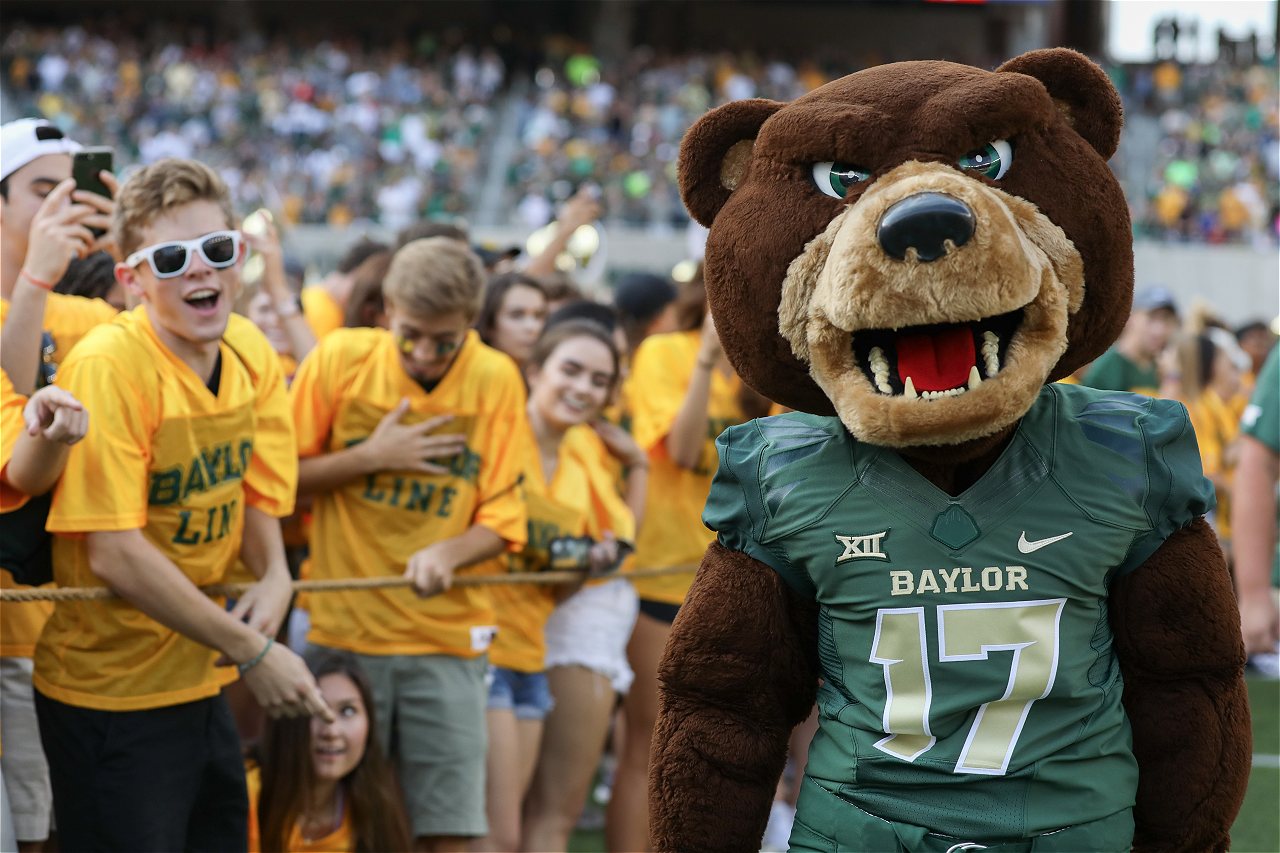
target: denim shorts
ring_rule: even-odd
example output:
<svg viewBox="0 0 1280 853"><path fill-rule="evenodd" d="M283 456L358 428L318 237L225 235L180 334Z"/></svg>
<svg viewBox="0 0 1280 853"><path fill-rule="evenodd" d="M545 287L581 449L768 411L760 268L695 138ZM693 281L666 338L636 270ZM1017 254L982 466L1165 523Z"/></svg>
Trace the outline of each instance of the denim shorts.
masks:
<svg viewBox="0 0 1280 853"><path fill-rule="evenodd" d="M502 667L490 666L486 676L489 686L487 710L512 710L517 719L542 721L554 706L545 672L526 673Z"/></svg>

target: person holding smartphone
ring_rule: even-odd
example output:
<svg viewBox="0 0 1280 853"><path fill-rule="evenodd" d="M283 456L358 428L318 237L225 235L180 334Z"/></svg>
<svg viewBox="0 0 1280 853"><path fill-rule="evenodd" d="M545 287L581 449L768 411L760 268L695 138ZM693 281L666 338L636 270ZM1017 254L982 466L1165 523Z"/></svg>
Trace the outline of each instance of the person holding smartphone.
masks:
<svg viewBox="0 0 1280 853"><path fill-rule="evenodd" d="M102 300L90 300L50 293L73 260L108 247L111 238L106 234L115 205L110 197L78 187L72 178L73 160L82 147L43 119L26 118L0 126L0 226L0 322L4 325L7 345L0 354L0 365L9 375L17 393L30 394L40 383L42 353L55 367L88 330L112 318L116 310ZM109 171L103 171L94 183L94 189L114 193L117 183Z"/></svg>

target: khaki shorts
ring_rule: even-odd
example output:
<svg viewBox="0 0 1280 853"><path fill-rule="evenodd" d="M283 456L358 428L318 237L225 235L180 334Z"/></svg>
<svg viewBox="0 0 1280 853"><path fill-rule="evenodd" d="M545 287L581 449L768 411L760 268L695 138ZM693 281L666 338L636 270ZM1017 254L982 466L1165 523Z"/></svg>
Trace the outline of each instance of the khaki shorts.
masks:
<svg viewBox="0 0 1280 853"><path fill-rule="evenodd" d="M18 841L42 841L48 838L52 825L53 814L49 770L42 747L33 699L32 676L32 660L28 658L0 658L0 744L3 750L0 760L13 818L13 829Z"/></svg>
<svg viewBox="0 0 1280 853"><path fill-rule="evenodd" d="M396 762L414 836L485 836L488 831L485 808L486 715L487 691L485 680L487 656L466 659L442 655L354 655L372 685L377 718L377 734L385 752Z"/></svg>

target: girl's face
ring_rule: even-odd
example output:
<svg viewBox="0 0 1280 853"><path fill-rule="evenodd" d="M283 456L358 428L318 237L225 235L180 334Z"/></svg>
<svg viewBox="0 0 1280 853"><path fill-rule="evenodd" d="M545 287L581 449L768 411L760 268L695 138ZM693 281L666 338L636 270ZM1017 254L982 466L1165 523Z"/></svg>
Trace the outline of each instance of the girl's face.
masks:
<svg viewBox="0 0 1280 853"><path fill-rule="evenodd" d="M1211 381L1220 396L1226 397L1231 396L1238 392L1241 386L1241 372L1227 351L1221 347L1216 347L1211 370L1212 376Z"/></svg>
<svg viewBox="0 0 1280 853"><path fill-rule="evenodd" d="M547 314L547 302L543 293L532 287L517 284L507 290L495 318L492 338L495 347L522 364L527 360L544 326Z"/></svg>
<svg viewBox="0 0 1280 853"><path fill-rule="evenodd" d="M596 419L606 405L616 373L614 358L606 345L592 337L582 336L567 339L555 347L542 366L530 369L530 402L535 412L550 425L561 430Z"/></svg>
<svg viewBox="0 0 1280 853"><path fill-rule="evenodd" d="M259 289L250 300L246 308L248 319L252 322L263 332L277 353L288 353L290 349L289 341L283 329L280 317L270 297L264 289Z"/></svg>
<svg viewBox="0 0 1280 853"><path fill-rule="evenodd" d="M353 771L363 758L369 734L369 718L360 692L356 684L345 673L331 673L320 678L318 682L321 693L335 715L334 723L327 723L318 717L313 717L311 723L312 766L317 777L324 780L338 782Z"/></svg>

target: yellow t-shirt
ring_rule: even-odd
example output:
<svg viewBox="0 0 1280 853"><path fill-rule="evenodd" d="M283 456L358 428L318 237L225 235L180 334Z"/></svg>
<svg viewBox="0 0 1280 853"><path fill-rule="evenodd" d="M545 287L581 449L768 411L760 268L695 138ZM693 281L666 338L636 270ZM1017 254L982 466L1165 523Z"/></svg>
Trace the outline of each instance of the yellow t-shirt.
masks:
<svg viewBox="0 0 1280 853"><path fill-rule="evenodd" d="M599 542L607 531L623 541L634 537L634 517L617 491L614 477L602 463L597 435L588 425L578 425L567 431L560 445L556 470L548 488L535 444L530 440L524 470L523 490L528 512L528 541L522 553L502 557L503 569L514 573L543 571L549 569L551 541L559 537L588 537ZM548 586L500 585L490 588L499 630L490 651L491 664L523 672L537 672L545 668L545 624L555 605L554 589Z"/></svg>
<svg viewBox="0 0 1280 853"><path fill-rule="evenodd" d="M300 295L303 313L318 342L344 325L343 309L323 287L311 286L303 288Z"/></svg>
<svg viewBox="0 0 1280 853"><path fill-rule="evenodd" d="M1195 402L1187 407L1200 451L1204 475L1211 477L1221 474L1229 484L1234 478L1234 468L1226 464L1224 456L1227 447L1239 437L1240 409L1235 397L1225 402L1213 389L1206 389ZM1230 488L1217 490L1218 507L1214 517L1219 536L1226 540L1231 537L1230 519Z"/></svg>
<svg viewBox="0 0 1280 853"><path fill-rule="evenodd" d="M32 657L36 641L53 608L53 602L0 602L0 657ZM18 437L25 428L23 412L27 398L16 393L6 373L0 369L0 472L4 470L10 462ZM29 497L10 486L0 473L0 512L9 512L24 506ZM27 587L15 582L10 572L0 569L0 589L19 589Z"/></svg>
<svg viewBox="0 0 1280 853"><path fill-rule="evenodd" d="M52 361L60 366L75 345L92 329L114 319L117 314L116 309L102 299L93 299L51 292L47 295L43 320L43 327L53 340L54 348L51 354ZM0 299L0 326L6 319L11 305L7 299Z"/></svg>
<svg viewBox="0 0 1280 853"><path fill-rule="evenodd" d="M680 468L669 457L664 441L674 422L692 378L700 344L700 331L653 335L643 342L635 354L628 395L633 411L632 433L638 444L649 453L650 465L645 514L637 542L636 566L643 569L698 564L714 536L701 522L701 515L718 462L714 441L723 430L746 419L738 402L740 380L713 369L708 404L709 421L700 464L693 470ZM694 577L692 569L687 573L633 581L640 598L671 604L681 604Z"/></svg>
<svg viewBox="0 0 1280 853"><path fill-rule="evenodd" d="M51 292L46 298L42 325L53 341L53 349L47 356L57 365L61 365L72 348L94 327L112 321L118 312L102 299L90 299ZM32 657L40 634L53 608L53 602L26 602L0 604L0 657ZM8 464L19 430L23 429L21 413L27 399L16 394L7 374L4 379L3 465ZM0 483L0 513L19 509L26 501L27 497ZM0 571L0 588L23 588L9 573ZM0 327L6 321L10 305L9 300L0 299Z"/></svg>
<svg viewBox="0 0 1280 853"><path fill-rule="evenodd" d="M354 853L356 846L350 809L344 808L341 823L332 833L321 838L308 841L302 837L301 827L296 824L291 828L285 849L289 853ZM248 853L261 853L261 837L258 812L258 804L261 792L261 770L257 764L251 762L246 765L246 780L248 791L249 814L248 823Z"/></svg>
<svg viewBox="0 0 1280 853"><path fill-rule="evenodd" d="M196 585L220 582L239 552L246 504L277 517L290 513L296 488L296 468L278 453L293 442L278 362L264 337L246 319L233 317L220 347L221 377L217 396L158 339L142 306L87 335L63 367L60 383L86 405L93 422L87 437L73 448L53 500L47 528L58 535L54 544L55 579L60 586L103 586L89 568L85 532L137 530ZM158 623L125 601L58 602L36 648L34 684L44 694L67 704L103 710L133 710L164 707L208 697L235 678L235 669L214 667L217 652Z"/></svg>
<svg viewBox="0 0 1280 853"><path fill-rule="evenodd" d="M483 344L474 331L469 334L444 379L429 393L404 371L393 336L383 329L340 329L324 339L302 362L290 390L301 458L339 451L368 438L381 419L405 397L411 402L403 423L412 423L445 413L455 416L440 432L466 435L466 449L452 460L446 476L384 471L349 483L314 500L311 548L313 579L400 576L412 554L430 544L461 534L474 524L483 525L517 548L526 541L526 512L519 488L523 451L514 437L528 434L524 387L514 361ZM484 652L492 639L494 620L489 594L481 587L457 588L423 600L409 589L343 591L310 596L311 642L366 654L446 654L471 658Z"/></svg>

